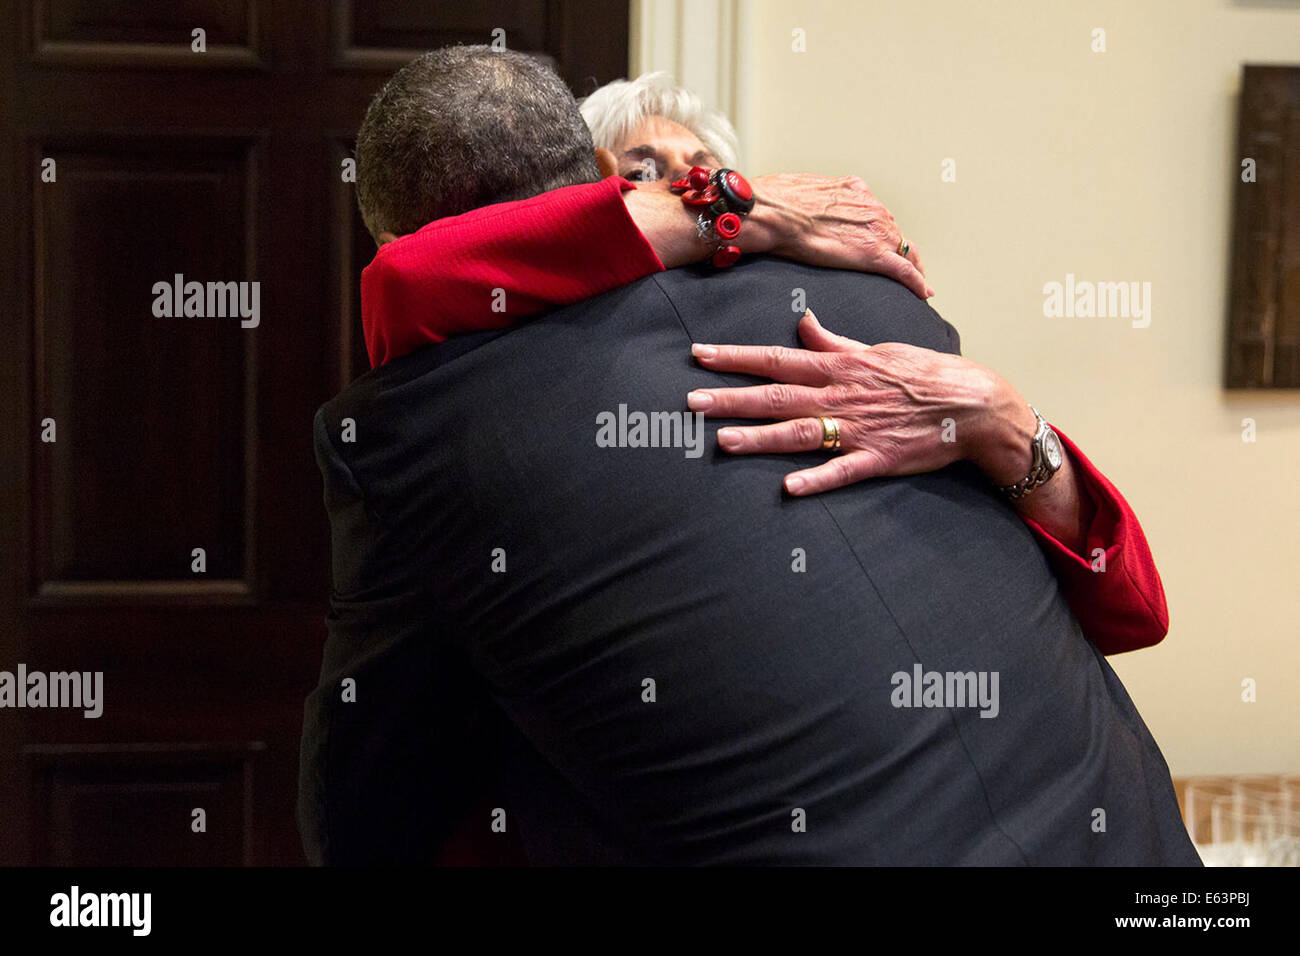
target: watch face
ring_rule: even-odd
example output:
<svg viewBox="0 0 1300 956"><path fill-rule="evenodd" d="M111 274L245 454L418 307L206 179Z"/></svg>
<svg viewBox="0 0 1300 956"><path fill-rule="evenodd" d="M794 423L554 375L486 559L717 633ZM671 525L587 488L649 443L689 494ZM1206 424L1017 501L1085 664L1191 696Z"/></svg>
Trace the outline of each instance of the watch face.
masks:
<svg viewBox="0 0 1300 956"><path fill-rule="evenodd" d="M1054 431L1049 428L1044 438L1044 451L1047 462L1053 471L1059 469L1063 462L1064 453L1058 437Z"/></svg>

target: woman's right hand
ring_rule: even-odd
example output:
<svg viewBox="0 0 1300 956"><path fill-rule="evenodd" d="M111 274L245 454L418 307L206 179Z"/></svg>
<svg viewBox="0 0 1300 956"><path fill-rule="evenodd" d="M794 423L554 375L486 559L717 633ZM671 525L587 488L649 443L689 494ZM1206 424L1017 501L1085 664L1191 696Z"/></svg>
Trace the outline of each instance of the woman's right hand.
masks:
<svg viewBox="0 0 1300 956"><path fill-rule="evenodd" d="M892 215L857 176L832 178L803 173L758 176L751 180L757 200L741 234L741 251L769 253L812 265L882 274L900 282L922 299L934 294L925 279L923 265L914 245L905 257L899 253L902 236Z"/></svg>

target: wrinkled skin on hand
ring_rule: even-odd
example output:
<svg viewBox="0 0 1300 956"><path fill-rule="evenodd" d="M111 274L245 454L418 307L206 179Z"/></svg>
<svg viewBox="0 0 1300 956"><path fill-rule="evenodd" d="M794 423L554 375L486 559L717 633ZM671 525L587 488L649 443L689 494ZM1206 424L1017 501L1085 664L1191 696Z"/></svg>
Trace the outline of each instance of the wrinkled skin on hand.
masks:
<svg viewBox="0 0 1300 956"><path fill-rule="evenodd" d="M758 176L751 181L759 201L751 218L761 224L779 221L781 226L772 230L771 253L818 266L884 274L899 281L922 299L934 294L925 279L923 263L914 245L905 257L899 254L902 236L893 216L858 176L831 178L804 173Z"/></svg>
<svg viewBox="0 0 1300 956"><path fill-rule="evenodd" d="M704 367L774 379L772 384L696 390L688 396L688 406L711 417L777 420L774 424L722 428L718 434L720 447L733 454L812 452L823 447L822 417L834 417L840 428L840 453L818 466L786 475L785 487L790 494L816 494L868 478L926 473L969 458L996 479L1015 480L1028 468L1028 437L1033 434L1033 416L1017 393L994 372L963 357L901 343L884 343L872 346L826 331L809 311L798 325L804 350L773 346L695 345L692 352ZM1024 445L1002 440L997 424L1015 421Z"/></svg>

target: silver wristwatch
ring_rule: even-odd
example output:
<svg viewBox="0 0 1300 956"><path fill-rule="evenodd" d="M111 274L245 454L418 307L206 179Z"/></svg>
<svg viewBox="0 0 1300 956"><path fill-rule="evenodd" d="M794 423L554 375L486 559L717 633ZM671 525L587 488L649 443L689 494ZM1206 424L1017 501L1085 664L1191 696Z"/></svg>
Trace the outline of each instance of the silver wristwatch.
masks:
<svg viewBox="0 0 1300 956"><path fill-rule="evenodd" d="M1037 428L1032 441L1033 463L1027 476L1014 484L1007 486L1001 486L999 490L1013 500L1023 498L1050 479L1060 468L1063 463L1064 453L1058 435L1037 410L1030 406L1037 421Z"/></svg>

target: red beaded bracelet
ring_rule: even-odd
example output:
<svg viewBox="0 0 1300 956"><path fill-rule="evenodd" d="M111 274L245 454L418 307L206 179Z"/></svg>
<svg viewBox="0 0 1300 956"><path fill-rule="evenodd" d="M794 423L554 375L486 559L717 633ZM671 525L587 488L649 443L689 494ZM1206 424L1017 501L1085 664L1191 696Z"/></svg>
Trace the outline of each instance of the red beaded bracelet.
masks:
<svg viewBox="0 0 1300 956"><path fill-rule="evenodd" d="M679 194L686 205L700 208L697 219L697 228L702 239L717 243L717 248L712 258L713 265L720 268L729 266L739 259L741 251L733 242L740 234L743 219L752 209L755 202L752 188L746 179L734 170L724 168L713 170L694 165L685 178L674 181L669 188Z"/></svg>

